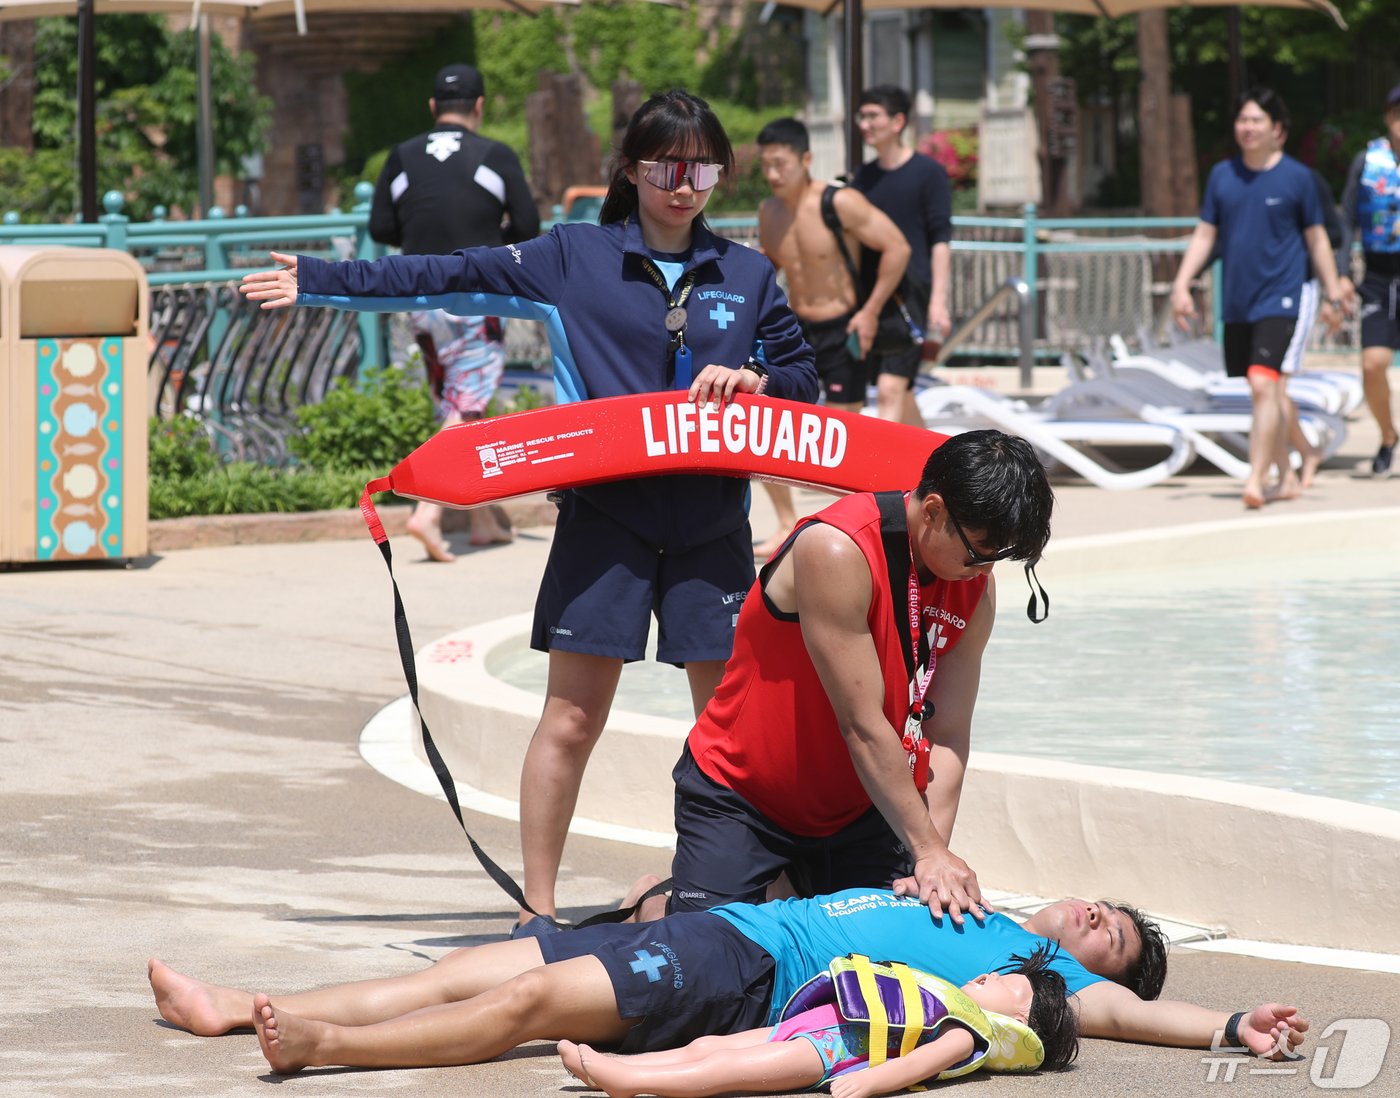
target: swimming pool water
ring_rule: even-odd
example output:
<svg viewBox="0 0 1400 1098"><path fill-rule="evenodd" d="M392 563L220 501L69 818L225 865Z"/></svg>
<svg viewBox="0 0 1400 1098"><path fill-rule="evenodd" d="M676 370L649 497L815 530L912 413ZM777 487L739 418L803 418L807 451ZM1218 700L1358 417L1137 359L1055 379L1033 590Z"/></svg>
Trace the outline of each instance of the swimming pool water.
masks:
<svg viewBox="0 0 1400 1098"><path fill-rule="evenodd" d="M982 683L974 720L973 749L1214 778L1400 809L1400 560L1389 554L1346 553L1330 557L1293 556L1056 580L1052 560L1040 569L1052 599L1050 619L1034 626L1024 617L1026 591L1019 567L999 566L999 619L984 659ZM689 722L693 717L683 671L649 661L626 666L615 706ZM489 672L520 688L542 693L546 663L523 637L496 647L487 658Z"/></svg>
<svg viewBox="0 0 1400 1098"><path fill-rule="evenodd" d="M1020 576L1012 570L1001 576L998 622L984 660L983 684L975 715L975 749L1224 779L1396 808L1400 806L1400 562L1391 555L1348 553L1330 557L1285 557L1050 582L1052 616L1040 626L1026 622Z"/></svg>

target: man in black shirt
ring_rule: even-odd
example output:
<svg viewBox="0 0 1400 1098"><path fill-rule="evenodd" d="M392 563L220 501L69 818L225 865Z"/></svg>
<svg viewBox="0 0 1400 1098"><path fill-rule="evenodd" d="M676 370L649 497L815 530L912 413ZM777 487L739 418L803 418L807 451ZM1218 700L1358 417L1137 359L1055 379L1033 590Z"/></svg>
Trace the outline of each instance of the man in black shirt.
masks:
<svg viewBox="0 0 1400 1098"><path fill-rule="evenodd" d="M370 236L379 243L399 246L404 254L446 254L464 248L501 245L528 239L539 233L540 218L518 157L506 145L479 135L485 89L480 72L469 64L454 64L438 72L428 104L435 121L433 129L401 143L390 152L377 183L369 221ZM415 335L423 352L443 426L481 417L505 369L501 322L496 317L465 317L437 310L411 313ZM441 533L441 506L419 502L407 526L435 561L455 559ZM510 541L511 531L490 507L470 510L471 545L484 545Z"/></svg>
<svg viewBox="0 0 1400 1098"><path fill-rule="evenodd" d="M939 164L902 143L911 105L908 93L890 84L867 88L860 96L857 120L864 142L876 151L876 158L860 166L852 184L900 228L912 249L904 282L883 313L871 366L876 378L879 411L882 417L923 427L911 391L922 358L924 341L940 343L950 328L948 300L950 278L951 188L946 171ZM863 261L863 275L870 284L878 257L867 253Z"/></svg>

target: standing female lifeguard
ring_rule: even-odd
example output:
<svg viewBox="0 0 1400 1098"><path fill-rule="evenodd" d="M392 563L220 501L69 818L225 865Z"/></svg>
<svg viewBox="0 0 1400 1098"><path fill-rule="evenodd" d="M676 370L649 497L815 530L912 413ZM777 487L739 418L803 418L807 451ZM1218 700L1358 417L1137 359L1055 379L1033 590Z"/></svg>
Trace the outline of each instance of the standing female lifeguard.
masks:
<svg viewBox="0 0 1400 1098"><path fill-rule="evenodd" d="M622 140L599 225L567 224L519 245L461 251L447 256L402 256L338 263L274 254L282 269L247 276L242 291L268 308L297 304L383 310L440 307L459 314L521 316L546 322L553 348L556 390L560 402L678 389L700 404L741 392L808 401L816 397L814 359L763 255L708 231L702 210L734 155L723 127L704 101L679 90L653 96L635 113ZM711 476L647 477L640 468L635 479L565 492L536 608L531 646L550 653L545 705L523 765L520 806L525 898L540 915L555 915L555 883L584 768L606 721L624 662L642 659L652 613L659 621L657 660L685 666L696 713L707 704L731 650L737 604L754 580L745 480ZM554 923L522 914L517 932L546 933Z"/></svg>

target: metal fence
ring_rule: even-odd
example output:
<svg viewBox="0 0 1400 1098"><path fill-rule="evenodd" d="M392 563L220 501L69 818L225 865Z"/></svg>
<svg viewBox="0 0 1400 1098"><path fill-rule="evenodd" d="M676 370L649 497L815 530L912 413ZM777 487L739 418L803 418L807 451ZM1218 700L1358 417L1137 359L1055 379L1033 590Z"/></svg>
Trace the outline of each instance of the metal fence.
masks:
<svg viewBox="0 0 1400 1098"><path fill-rule="evenodd" d="M365 183L356 191L357 205L350 213L274 218L223 217L215 210L207 220L131 222L121 213L122 197L114 192L103 197L105 212L96 225L21 225L12 214L0 221L0 244L115 248L130 252L146 270L150 293L149 413L165 420L182 414L199 420L225 459L283 465L289 459L288 440L296 429L295 407L320 401L337 378L356 375L361 368L386 361L384 317L328 310L262 310L238 294L237 283L245 271L267 266L269 249L332 258L373 258L383 251L369 240L366 229L371 188Z"/></svg>
<svg viewBox="0 0 1400 1098"><path fill-rule="evenodd" d="M368 239L366 228L372 188L361 183L351 212L313 216L260 218L212 216L204 221L132 223L121 214L122 198L113 192L103 198L106 213L95 224L23 226L12 213L0 220L0 243L125 248L147 268L152 297L151 413L165 418L184 413L200 418L229 454L267 462L284 461L296 406L320 400L334 380L403 356L411 342L384 315L323 310L264 311L249 307L236 290L236 282L248 268L266 266L269 249L341 258L372 258L383 251ZM1016 361L1027 383L1037 357L1056 361L1063 352L1098 348L1117 334L1130 344L1166 338L1170 286L1195 221L1184 218L1041 219L1029 204L1020 217L954 217L950 310L961 327L952 361ZM513 367L548 371L550 357L542 326L526 321L509 322L507 353ZM756 217L711 219L715 232L757 247ZM1316 349L1337 350L1358 346L1355 320L1334 338L1315 326L1311 342ZM1201 316L1217 320L1212 290L1217 272L1209 270L1197 283Z"/></svg>
<svg viewBox="0 0 1400 1098"><path fill-rule="evenodd" d="M290 460L288 441L297 429L296 407L319 402L337 378L355 376L364 356L358 318L352 313L321 309L263 311L228 283L157 286L152 291L150 393L152 414L166 420L185 414L199 419L225 458L280 466Z"/></svg>

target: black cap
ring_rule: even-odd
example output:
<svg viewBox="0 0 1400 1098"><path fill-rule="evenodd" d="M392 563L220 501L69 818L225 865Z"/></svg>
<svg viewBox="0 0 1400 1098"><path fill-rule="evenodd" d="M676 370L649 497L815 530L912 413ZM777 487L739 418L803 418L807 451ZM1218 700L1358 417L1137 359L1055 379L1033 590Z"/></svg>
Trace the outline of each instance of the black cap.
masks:
<svg viewBox="0 0 1400 1098"><path fill-rule="evenodd" d="M1400 104L1400 83L1391 89L1387 95L1385 102L1385 106L1387 110Z"/></svg>
<svg viewBox="0 0 1400 1098"><path fill-rule="evenodd" d="M433 88L433 96L437 101L454 100L473 101L484 96L484 84L480 72L472 65L461 63L447 66L440 70L435 77Z"/></svg>

